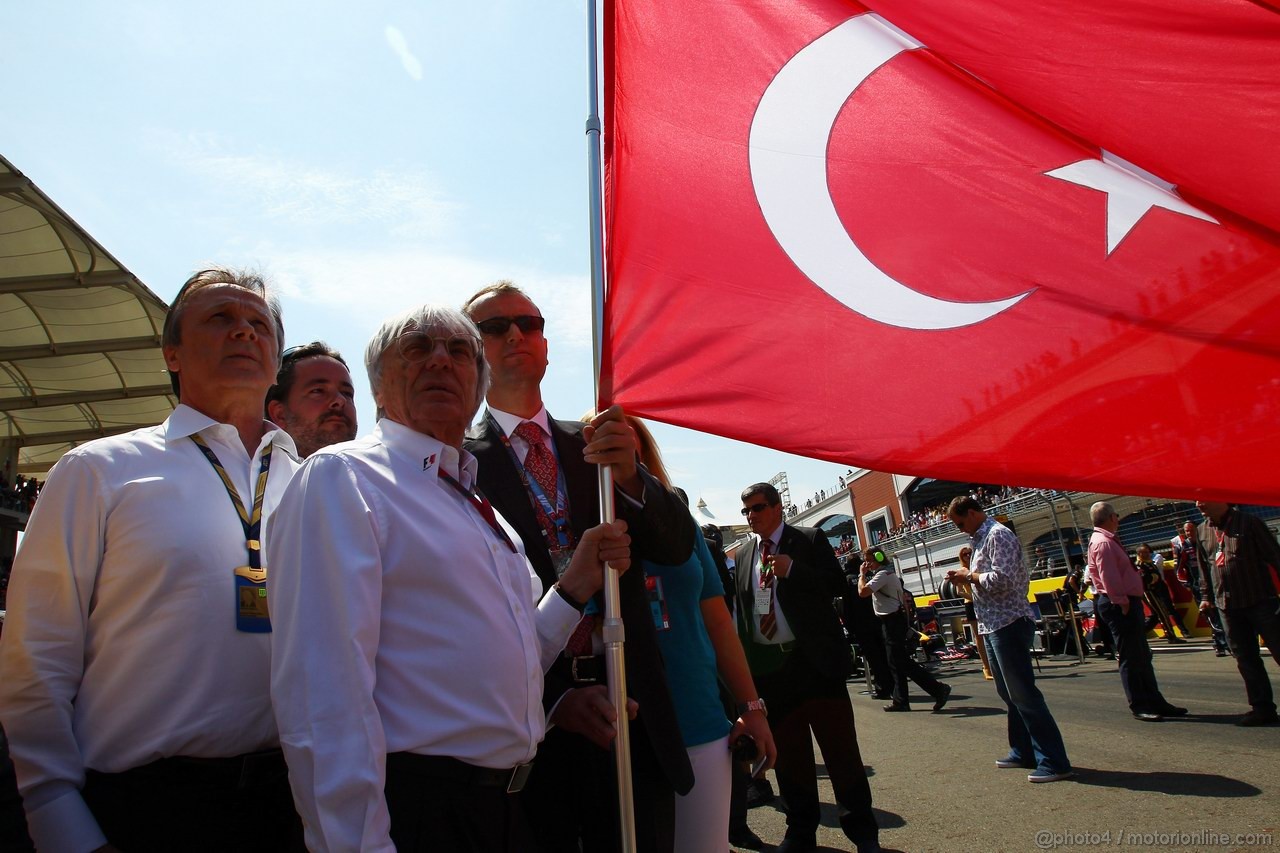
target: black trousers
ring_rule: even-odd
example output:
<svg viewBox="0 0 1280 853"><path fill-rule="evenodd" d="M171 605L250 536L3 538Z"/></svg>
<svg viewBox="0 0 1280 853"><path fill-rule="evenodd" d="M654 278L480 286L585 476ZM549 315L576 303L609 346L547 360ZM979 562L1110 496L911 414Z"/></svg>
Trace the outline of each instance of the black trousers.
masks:
<svg viewBox="0 0 1280 853"><path fill-rule="evenodd" d="M399 853L526 853L534 849L517 795L508 793L505 785L481 779L461 762L405 753L394 753L387 757L385 795L391 822L391 838Z"/></svg>
<svg viewBox="0 0 1280 853"><path fill-rule="evenodd" d="M935 698L945 690L945 686L926 669L911 657L907 649L907 635L908 625L905 613L900 609L891 614L879 617L882 625L885 643L888 649L888 658L893 677L892 688L892 700L895 705L909 705L909 694L908 679L914 682L927 693Z"/></svg>
<svg viewBox="0 0 1280 853"><path fill-rule="evenodd" d="M1113 637L1117 653L1120 677L1132 713L1159 713L1169 704L1160 692L1153 665L1153 656L1147 641L1142 599L1136 595L1129 598L1129 613L1124 615L1119 606L1104 595L1096 598L1098 615L1106 623Z"/></svg>
<svg viewBox="0 0 1280 853"><path fill-rule="evenodd" d="M279 750L223 759L168 758L120 773L103 773L88 769L82 796L110 843L127 853L170 853L175 850L215 853L274 853L305 850L301 822L294 807L285 762Z"/></svg>
<svg viewBox="0 0 1280 853"><path fill-rule="evenodd" d="M540 747L529 782L520 797L534 837L534 849L542 853L615 853L621 846L614 752L601 749L581 736L558 729L551 729ZM671 853L674 846L675 796L639 718L630 723L633 794L637 848L640 853Z"/></svg>
<svg viewBox="0 0 1280 853"><path fill-rule="evenodd" d="M1280 599L1271 598L1250 607L1225 609L1222 614L1230 649L1236 658L1238 670L1244 680L1248 700L1253 709L1262 713L1274 713L1276 709L1272 688L1259 648L1258 637L1262 636L1272 657L1280 664L1280 617L1277 613Z"/></svg>
<svg viewBox="0 0 1280 853"><path fill-rule="evenodd" d="M802 650L789 651L780 670L755 677L757 688L769 707L768 719L778 752L775 769L781 794L787 805L787 837L812 839L821 820L813 739L817 740L837 803L848 811L841 819L842 831L856 843L878 837L878 827L872 809L872 795L857 740L853 711L844 680L823 675L809 662Z"/></svg>

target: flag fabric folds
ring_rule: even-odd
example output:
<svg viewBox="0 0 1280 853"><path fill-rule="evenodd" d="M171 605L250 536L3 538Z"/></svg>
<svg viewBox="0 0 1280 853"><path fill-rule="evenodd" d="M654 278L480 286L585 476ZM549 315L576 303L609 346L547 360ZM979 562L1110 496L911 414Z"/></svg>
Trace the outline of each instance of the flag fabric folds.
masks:
<svg viewBox="0 0 1280 853"><path fill-rule="evenodd" d="M1280 142L1280 12L1248 0L1087 0L1081 3L891 0L866 7L836 0L729 0L725 2L617 0L606 6L604 41L606 298L601 396L638 415L837 463L938 478L1266 503L1280 500Z"/></svg>

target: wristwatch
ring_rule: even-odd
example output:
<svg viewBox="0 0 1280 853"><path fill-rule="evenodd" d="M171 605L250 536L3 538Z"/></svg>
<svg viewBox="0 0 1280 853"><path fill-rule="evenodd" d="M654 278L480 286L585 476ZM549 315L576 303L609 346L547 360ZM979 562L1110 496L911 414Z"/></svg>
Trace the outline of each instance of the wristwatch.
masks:
<svg viewBox="0 0 1280 853"><path fill-rule="evenodd" d="M768 715L767 707L763 697L737 704L737 710L739 717L750 711L760 711L766 718Z"/></svg>

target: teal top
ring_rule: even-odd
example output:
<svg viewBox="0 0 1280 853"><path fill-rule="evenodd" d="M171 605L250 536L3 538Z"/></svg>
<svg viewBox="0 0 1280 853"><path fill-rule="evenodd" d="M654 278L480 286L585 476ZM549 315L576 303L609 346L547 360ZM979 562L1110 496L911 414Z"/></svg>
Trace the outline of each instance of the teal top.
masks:
<svg viewBox="0 0 1280 853"><path fill-rule="evenodd" d="M687 561L677 567L642 561L659 640L679 726L686 748L725 738L731 728L719 695L716 656L701 613L701 601L714 598L723 600L724 590L706 542L701 535L695 535L695 548Z"/></svg>

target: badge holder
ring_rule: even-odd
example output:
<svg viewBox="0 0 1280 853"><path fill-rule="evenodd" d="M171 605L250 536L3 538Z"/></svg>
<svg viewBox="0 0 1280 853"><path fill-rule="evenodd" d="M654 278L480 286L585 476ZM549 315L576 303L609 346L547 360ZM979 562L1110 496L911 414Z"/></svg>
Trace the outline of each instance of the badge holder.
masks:
<svg viewBox="0 0 1280 853"><path fill-rule="evenodd" d="M236 627L238 631L250 633L268 633L272 630L269 618L265 569L255 569L249 566L242 566L234 569L236 604Z"/></svg>
<svg viewBox="0 0 1280 853"><path fill-rule="evenodd" d="M645 574L645 589L656 631L665 631L670 629L671 624L661 578Z"/></svg>

